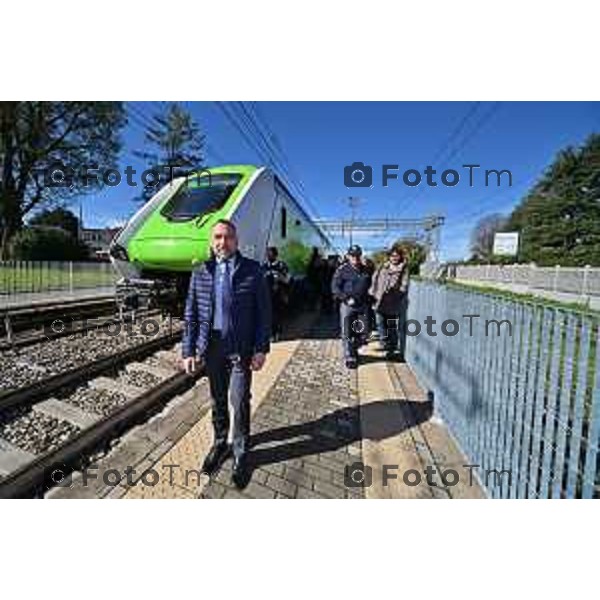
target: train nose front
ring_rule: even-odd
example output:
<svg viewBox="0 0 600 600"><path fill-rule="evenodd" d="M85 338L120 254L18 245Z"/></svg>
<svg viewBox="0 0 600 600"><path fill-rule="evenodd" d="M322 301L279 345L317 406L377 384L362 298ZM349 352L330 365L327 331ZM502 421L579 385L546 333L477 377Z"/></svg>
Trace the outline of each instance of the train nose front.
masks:
<svg viewBox="0 0 600 600"><path fill-rule="evenodd" d="M207 239L172 237L144 237L130 241L130 258L144 268L186 271L192 268L194 263L205 261L209 255L209 243Z"/></svg>

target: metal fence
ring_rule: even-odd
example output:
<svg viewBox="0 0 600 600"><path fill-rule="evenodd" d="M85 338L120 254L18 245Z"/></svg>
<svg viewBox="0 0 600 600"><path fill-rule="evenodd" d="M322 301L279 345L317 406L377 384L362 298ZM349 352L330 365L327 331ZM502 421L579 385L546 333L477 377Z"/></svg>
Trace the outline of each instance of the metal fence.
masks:
<svg viewBox="0 0 600 600"><path fill-rule="evenodd" d="M419 268L419 276L428 279L438 279L443 276L447 274L448 265L446 263L442 263L434 261L427 261L422 263Z"/></svg>
<svg viewBox="0 0 600 600"><path fill-rule="evenodd" d="M10 295L20 293L30 293L65 290L70 291L76 289L101 287L114 285L117 277L111 263L75 262L25 261L1 261L0 266L0 295Z"/></svg>
<svg viewBox="0 0 600 600"><path fill-rule="evenodd" d="M591 296L600 296L600 268L587 267L539 267L534 264L518 265L448 265L447 270L448 276L457 280L496 283L518 286L528 289L575 294L582 297Z"/></svg>
<svg viewBox="0 0 600 600"><path fill-rule="evenodd" d="M471 463L481 465L475 470L491 497L514 498L590 498L599 496L600 353L598 349L599 323L593 314L549 307L526 301L518 301L471 290L461 290L433 282L413 281L409 296L408 319L416 319L422 326L421 334L407 338L407 359L423 383L433 392L435 411L445 422ZM453 319L460 325L457 335L443 335L441 325L446 319ZM428 336L423 324L429 315L437 321L437 336ZM486 329L486 321L510 321L513 335L508 334L508 323L497 325L491 322ZM450 333L456 328L450 323L446 328ZM480 315L468 319L462 315Z"/></svg>

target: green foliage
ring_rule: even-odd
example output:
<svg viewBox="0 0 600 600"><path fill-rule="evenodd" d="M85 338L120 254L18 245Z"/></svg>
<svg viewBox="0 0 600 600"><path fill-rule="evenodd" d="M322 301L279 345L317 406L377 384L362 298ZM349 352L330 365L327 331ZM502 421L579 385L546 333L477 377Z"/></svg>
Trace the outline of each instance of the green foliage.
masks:
<svg viewBox="0 0 600 600"><path fill-rule="evenodd" d="M79 220L74 213L69 210L62 207L52 209L46 209L37 214L29 220L29 226L41 226L60 227L68 233L74 238L78 238L79 228Z"/></svg>
<svg viewBox="0 0 600 600"><path fill-rule="evenodd" d="M506 216L496 213L481 218L476 225L471 235L470 248L474 259L489 262L496 259L505 257L496 257L493 253L494 238L496 233L504 230L507 220Z"/></svg>
<svg viewBox="0 0 600 600"><path fill-rule="evenodd" d="M14 237L11 244L11 255L13 259L35 261L54 261L83 260L88 258L88 251L85 245L79 242L77 238L61 229L45 227L46 228L26 228L17 233Z"/></svg>
<svg viewBox="0 0 600 600"><path fill-rule="evenodd" d="M286 262L291 273L297 275L305 275L310 259L312 251L312 248L297 241L291 241L279 249L279 255L282 261Z"/></svg>
<svg viewBox="0 0 600 600"><path fill-rule="evenodd" d="M397 247L403 250L406 256L408 256L409 272L413 275L417 275L419 272L419 267L426 259L426 249L423 245L411 240L404 240L400 239L393 243L390 247ZM382 264L387 260L387 250L372 253L371 258L377 267Z"/></svg>
<svg viewBox="0 0 600 600"><path fill-rule="evenodd" d="M570 147L560 152L551 166L510 216L503 231L520 231L519 262L534 262L541 266L559 264L566 266L600 265L600 134L592 134L580 148Z"/></svg>
<svg viewBox="0 0 600 600"><path fill-rule="evenodd" d="M121 102L30 102L17 102L0 102L0 227L2 234L0 249L0 259L6 254L10 238L23 226L23 220L31 211L55 201L63 201L85 193L93 192L103 185L102 178L86 180L85 170L96 165L103 169L116 168L116 160L121 147L119 135L120 129L125 123L124 110ZM60 172L65 174L64 180L68 185L49 185L49 174L58 171L61 180Z"/></svg>
<svg viewBox="0 0 600 600"><path fill-rule="evenodd" d="M140 151L134 151L135 155L147 161L148 167L159 174L163 185L172 177L184 175L191 171L201 170L204 163L204 149L205 137L202 133L199 126L190 113L179 104L174 102L169 104L163 112L154 115L146 131L144 149ZM140 199L147 202L162 186L151 185L143 189Z"/></svg>

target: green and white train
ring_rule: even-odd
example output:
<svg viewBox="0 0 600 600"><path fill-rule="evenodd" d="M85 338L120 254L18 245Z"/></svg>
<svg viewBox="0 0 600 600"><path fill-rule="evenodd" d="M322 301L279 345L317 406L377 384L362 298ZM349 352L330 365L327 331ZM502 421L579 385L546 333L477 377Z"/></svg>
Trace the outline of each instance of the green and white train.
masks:
<svg viewBox="0 0 600 600"><path fill-rule="evenodd" d="M316 247L324 254L331 252L332 247L328 239L276 175L268 168L249 165L226 165L200 171L191 176L178 178L167 184L133 216L112 242L110 249L111 260L120 277L117 286L117 298L120 306L141 307L157 306L179 312L186 293L191 271L197 263L207 260L210 256L210 229L219 218L230 219L237 227L241 253L263 262L267 246L277 246L282 259L287 261L293 274L300 276L312 249Z"/></svg>

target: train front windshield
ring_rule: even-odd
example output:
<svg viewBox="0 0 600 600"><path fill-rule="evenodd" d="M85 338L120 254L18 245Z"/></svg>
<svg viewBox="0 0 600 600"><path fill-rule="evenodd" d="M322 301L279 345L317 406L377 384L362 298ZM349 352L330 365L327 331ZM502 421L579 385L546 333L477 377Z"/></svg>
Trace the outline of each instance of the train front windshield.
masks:
<svg viewBox="0 0 600 600"><path fill-rule="evenodd" d="M185 183L179 190L166 204L160 213L171 221L187 221L220 210L225 204L242 178L240 174L224 175L214 175L210 177L202 177Z"/></svg>

